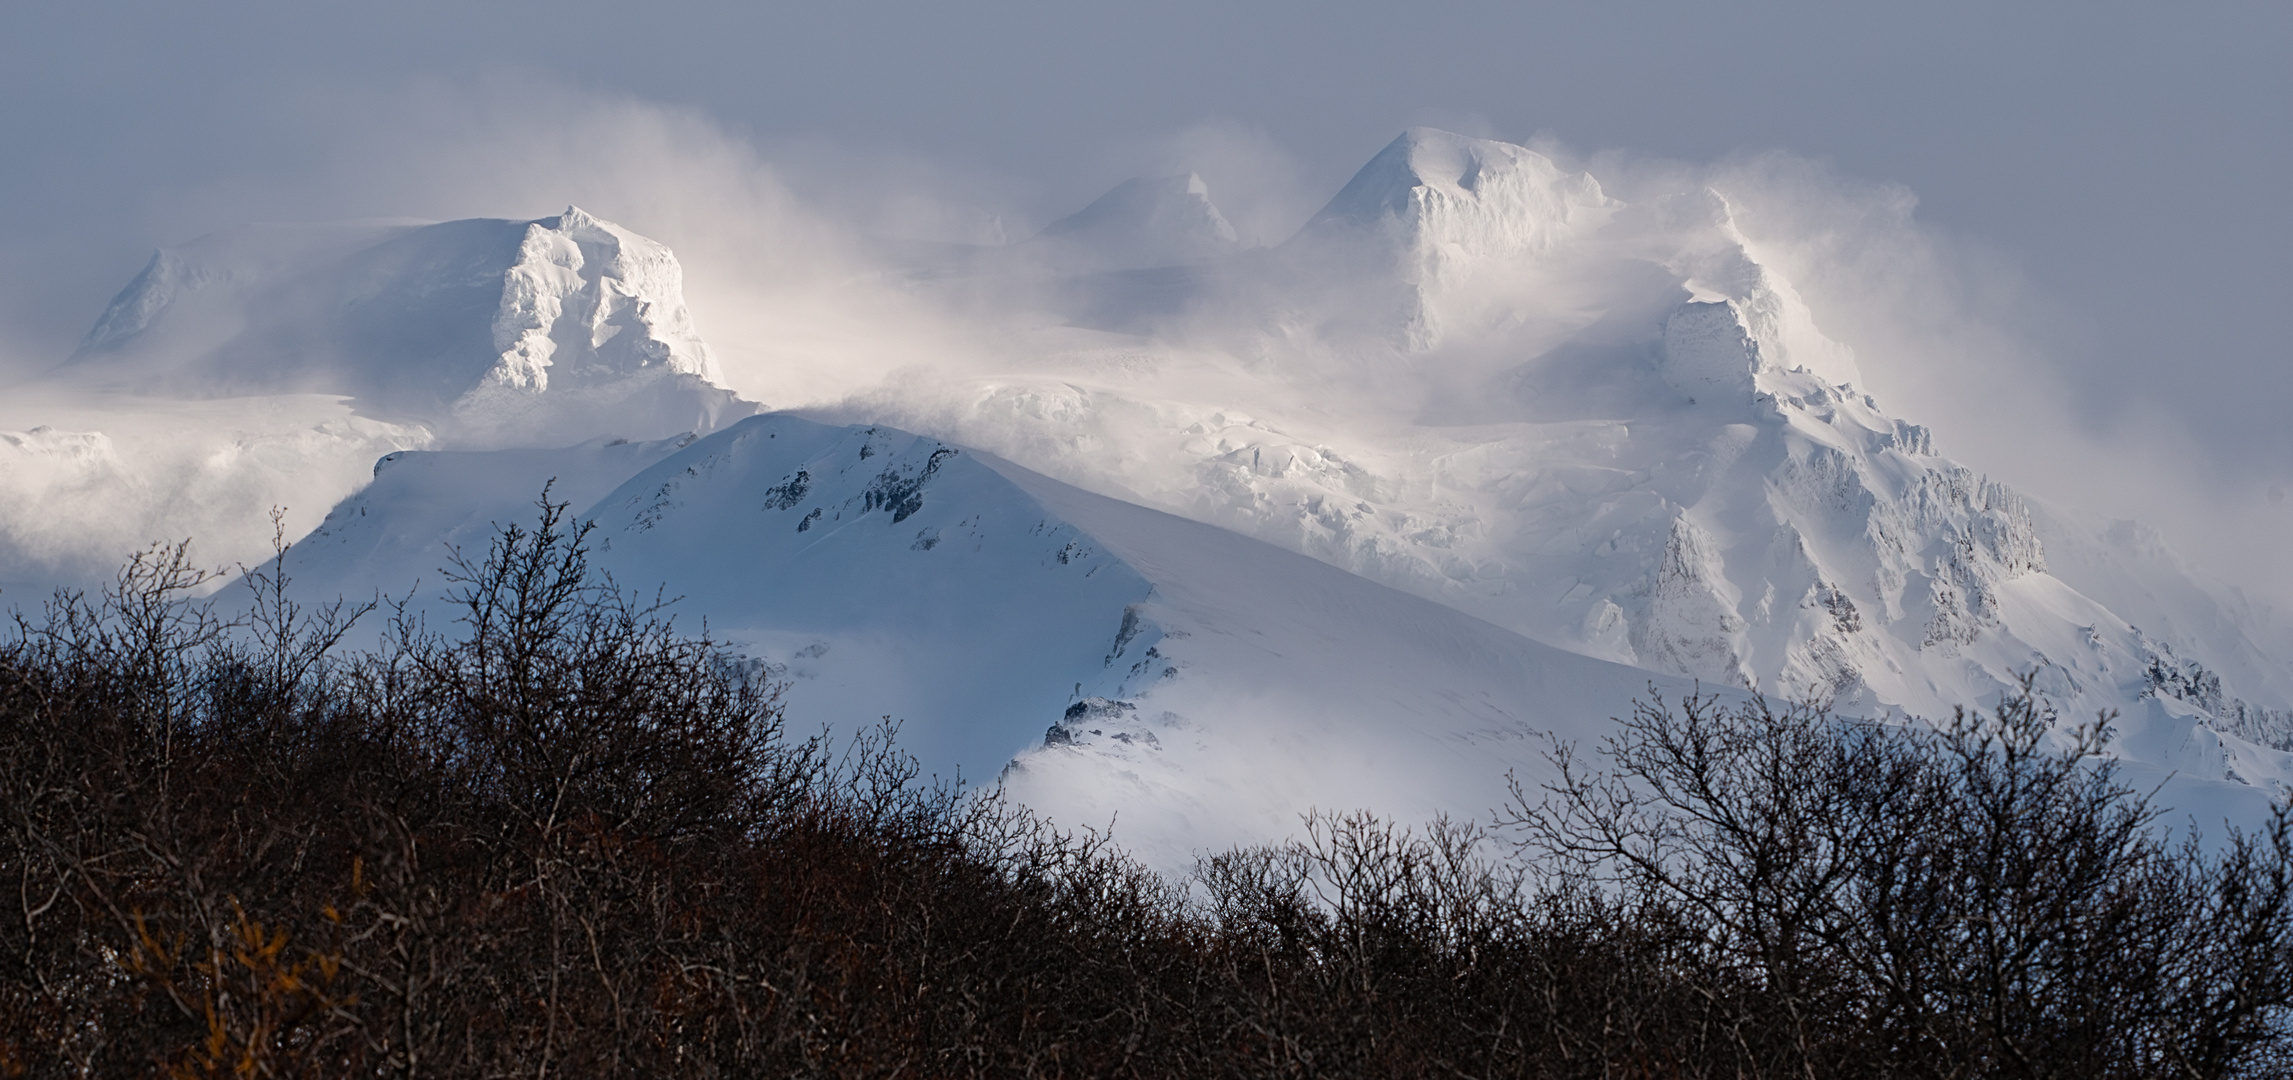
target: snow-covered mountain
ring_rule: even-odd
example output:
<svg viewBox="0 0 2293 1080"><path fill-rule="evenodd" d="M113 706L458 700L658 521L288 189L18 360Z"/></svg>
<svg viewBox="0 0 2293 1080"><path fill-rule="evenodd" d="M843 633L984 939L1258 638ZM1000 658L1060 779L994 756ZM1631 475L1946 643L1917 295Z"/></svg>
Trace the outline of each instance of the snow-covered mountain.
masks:
<svg viewBox="0 0 2293 1080"><path fill-rule="evenodd" d="M1063 484L1000 459L881 426L831 426L771 413L708 436L641 443L596 441L558 450L405 452L383 460L372 485L340 506L288 556L296 591L312 599L395 589L431 619L450 619L441 572L455 549L474 555L500 524L530 520L545 483L591 524L592 565L625 585L666 590L677 611L787 683L791 715L848 731L881 715L901 718L903 744L942 775L1000 776L1010 794L1072 825L1119 823L1122 841L1159 866L1182 868L1198 850L1283 835L1304 808L1372 806L1401 818L1479 814L1504 801L1506 776L1549 780L1546 734L1586 743L1634 696L1688 692L1690 681L1572 654L1261 541ZM2214 820L2258 814L2264 791L2185 770L2167 789L2180 808ZM2186 762L2151 753L2135 774L2155 782Z"/></svg>
<svg viewBox="0 0 2293 1080"><path fill-rule="evenodd" d="M180 398L316 392L346 396L366 415L425 424L456 442L512 445L586 429L650 437L711 426L745 413L728 391L685 306L680 265L666 246L570 207L560 216L532 221L474 219L425 225L257 226L228 231L161 251L109 306L57 375L70 382Z"/></svg>
<svg viewBox="0 0 2293 1080"><path fill-rule="evenodd" d="M1202 280L1250 303L1196 302L1144 332L1067 335L1033 367L860 389L834 415L882 419L990 450L1072 482L1244 532L1590 656L1777 694L1826 697L1853 711L1936 713L1994 696L2019 673L2032 670L2069 715L2118 710L2129 747L2202 773L2280 783L2293 742L2286 665L2259 645L2262 617L2165 560L2136 558L1941 455L1924 427L1890 416L1862 387L1853 351L1823 334L1805 300L1741 230L1724 195L1704 188L1627 206L1526 148L1419 130L1391 144L1283 249ZM2099 596L2175 598L2117 612ZM2049 542L2078 556L2050 574Z"/></svg>
<svg viewBox="0 0 2293 1080"><path fill-rule="evenodd" d="M1140 177L1122 183L1080 211L1051 223L1029 244L1030 254L1068 272L1147 269L1208 262L1236 255L1242 250L1236 231L1210 199L1207 185L1195 174L1160 177Z"/></svg>
<svg viewBox="0 0 2293 1080"><path fill-rule="evenodd" d="M1014 795L1071 823L1101 825L1119 815L1125 841L1165 865L1184 866L1195 848L1283 835L1301 808L1372 805L1406 816L1482 812L1502 801L1507 770L1543 776L1541 732L1587 739L1633 694L1686 691L1688 683L1568 653L1257 540L1066 485L998 459L883 426L834 427L771 413L703 438L577 446L554 451L408 452L385 459L368 489L341 505L288 556L295 589L311 598L396 590L438 619L451 617L438 600L450 551L481 552L496 523L529 521L544 483L594 525L592 565L623 583L682 597L675 609L790 682L789 709L798 722L854 726L887 714L901 719L903 744L936 770L1004 780Z"/></svg>
<svg viewBox="0 0 2293 1080"><path fill-rule="evenodd" d="M1971 471L1869 392L1862 369L1719 190L1698 187L1624 200L1529 148L1419 129L1388 145L1288 242L1243 251L1197 176L1132 181L1026 243L883 266L881 277L976 335L882 377L819 365L778 383L769 364L739 374L739 387L834 386L832 392L716 430L751 407L719 388L666 248L575 211L539 221L241 231L165 252L110 309L60 378L200 396L295 389L337 394L400 449L295 549L291 572L312 595L384 591L429 603L450 545L481 546L493 523L527 519L544 482L596 528L597 563L624 585L684 595L684 611L790 682L799 723L905 718L908 744L936 768L992 775L1071 825L1124 821L1123 840L1172 863L1198 847L1279 834L1307 806L1474 814L1497 801L1506 769L1537 773L1540 730L1585 739L1652 685L1827 699L1848 713L1895 718L1991 701L2026 674L2073 720L2118 712L2117 751L2201 819L2249 815L2293 784L2293 670L2267 608L2191 572L2134 524L2095 527ZM13 435L7 445L65 465L108 452L82 432Z"/></svg>
<svg viewBox="0 0 2293 1080"><path fill-rule="evenodd" d="M666 246L573 208L551 219L239 227L160 251L105 310L72 356L46 376L0 392L0 588L21 599L55 584L104 581L131 550L153 541L194 537L204 560L256 562L269 552L269 509L287 507L289 529L300 532L367 480L375 457L411 447L558 445L594 436L649 438L713 429L756 409L716 383L722 379L684 304L681 267Z"/></svg>

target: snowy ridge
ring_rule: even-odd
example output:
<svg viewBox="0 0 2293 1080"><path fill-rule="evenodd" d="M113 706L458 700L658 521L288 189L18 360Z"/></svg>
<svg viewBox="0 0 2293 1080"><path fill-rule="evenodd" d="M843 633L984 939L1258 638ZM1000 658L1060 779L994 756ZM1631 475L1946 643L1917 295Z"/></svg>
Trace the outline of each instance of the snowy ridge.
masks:
<svg viewBox="0 0 2293 1080"><path fill-rule="evenodd" d="M1759 345L1761 365L1782 369L1805 368L1831 384L1862 382L1851 350L1824 335L1817 327L1812 312L1791 282L1760 259L1754 243L1736 226L1734 211L1724 196L1708 187L1659 199L1647 207L1631 207L1619 215L1616 242L1621 249L1651 260L1677 276L1693 301L1729 303L1748 336Z"/></svg>
<svg viewBox="0 0 2293 1080"><path fill-rule="evenodd" d="M56 377L70 383L181 397L318 392L349 396L370 416L425 424L455 442L506 445L590 431L644 437L713 426L751 411L715 385L721 377L682 299L682 270L667 247L570 207L559 217L523 222L476 219L418 226L263 226L235 230L163 251L110 306Z"/></svg>
<svg viewBox="0 0 2293 1080"><path fill-rule="evenodd" d="M2131 523L2089 528L1940 454L1926 428L1891 415L1722 192L1699 187L1624 203L1529 148L1420 129L1395 140L1288 243L1243 252L1196 176L1133 180L1031 241L885 272L996 329L993 359L923 356L880 382L871 374L794 414L760 415L719 387L668 249L574 209L552 219L225 233L163 254L109 310L60 379L154 387L208 403L251 386L295 404L287 441L238 440L223 472L273 483L390 447L371 480L295 550L295 575L311 596L389 591L429 606L449 546L480 547L496 522L526 520L544 483L595 526L595 564L628 587L663 589L791 689L793 716L844 726L891 714L933 768L989 776L1073 825L1121 814L1131 842L1178 866L1191 848L1280 835L1307 806L1478 814L1498 799L1507 767L1538 775L1537 732L1588 739L1650 684L1825 699L1847 714L1896 719L1989 702L2028 676L2070 722L2116 712L2115 751L2202 821L2247 820L2293 784L2293 634L2265 608L2200 579ZM61 491L157 486L127 470L122 434L59 418L0 440L22 477L0 487L27 523ZM289 400L283 386L352 397ZM321 477L331 499L356 481Z"/></svg>
<svg viewBox="0 0 2293 1080"><path fill-rule="evenodd" d="M1242 532L1595 657L1783 695L1827 697L1853 712L1930 714L1994 697L2020 673L2036 670L2066 716L2125 713L2126 752L2169 756L2197 774L2281 784L2290 774L2270 735L2293 693L2251 634L2251 619L2167 565L2130 566L2103 543L2072 564L2073 576L2118 596L2171 593L2176 603L2119 613L2051 572L2042 519L2028 499L1941 457L1924 427L1891 417L1861 389L1853 352L1823 334L1806 302L1742 231L1722 194L1701 188L1627 207L1526 148L1418 130L1388 146L1280 254L1211 282L1276 313L1253 338L1205 320L1232 312L1200 304L1147 333L1108 333L1106 346L1144 359L1118 371L1079 365L944 383L862 389L836 415L880 418L988 449L1063 479ZM2225 683L2218 710L2177 697L2149 660L2161 636ZM2189 707L2173 716L2150 709L2162 695Z"/></svg>
<svg viewBox="0 0 2293 1080"><path fill-rule="evenodd" d="M1481 813L1502 799L1507 768L1541 776L1539 731L1589 734L1648 683L1647 673L1554 650L1454 611L1229 532L1085 492L977 453L881 426L832 427L770 413L700 440L574 447L556 451L412 452L387 458L370 488L346 502L289 556L296 590L313 598L388 586L482 544L494 523L529 519L543 479L555 477L557 496L589 501L594 565L624 584L664 585L685 620L700 620L790 685L791 715L848 728L886 714L903 719L903 742L935 770L988 779L1018 755L1004 779L1017 796L1074 824L1125 820L1125 840L1169 866L1184 866L1194 846L1282 836L1306 806L1378 805L1408 815ZM444 619L431 569L417 605Z"/></svg>
<svg viewBox="0 0 2293 1080"><path fill-rule="evenodd" d="M707 437L560 449L405 453L386 460L369 488L345 502L292 555L297 587L316 597L405 588L418 575L435 586L450 543L479 553L496 523L530 522L544 483L595 526L593 565L627 586L686 598L676 609L690 629L706 618L711 631L794 682L790 705L806 724L862 725L886 714L906 721L902 742L941 772L985 779L1042 734L1078 692L1117 694L1128 667L1108 663L1127 608L1145 599L1150 586L1088 537L1062 522L968 454L933 440L879 427L825 427L778 413L748 419Z"/></svg>

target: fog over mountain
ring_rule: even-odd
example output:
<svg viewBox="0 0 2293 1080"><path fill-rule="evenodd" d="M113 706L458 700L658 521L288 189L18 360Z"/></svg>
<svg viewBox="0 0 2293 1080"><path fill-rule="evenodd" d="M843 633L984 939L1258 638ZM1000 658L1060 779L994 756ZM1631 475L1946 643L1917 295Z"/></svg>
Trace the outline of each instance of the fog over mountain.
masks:
<svg viewBox="0 0 2293 1080"><path fill-rule="evenodd" d="M1124 819L1123 841L1166 867L1205 847L1280 836L1308 808L1355 804L1410 818L1485 811L1510 777L1548 778L1547 738L1590 739L1638 693L1763 693L1895 723L1997 698L2027 677L2068 717L2118 714L2113 748L2198 822L2250 821L2293 780L2293 694L2277 611L2177 561L2152 532L2090 522L1954 461L1932 432L1882 405L1864 359L1839 339L1718 186L1618 198L1596 174L1519 145L1419 127L1401 133L1283 243L1244 248L1199 175L1138 178L1016 244L858 244L850 294L891 297L949 329L945 345L883 368L817 365L774 404L769 363L731 376L688 306L688 270L669 246L577 207L540 219L238 228L161 250L22 402L109 403L101 425L9 432L9 581L70 583L123 539L49 506L149 502L158 450L122 449L110 435L217 402L268 403L252 430L178 422L177 439L231 439L231 452L176 453L240 487L201 514L159 501L141 524L196 528L290 490L332 503L286 564L305 600L390 594L445 619L446 567L549 494L591 525L596 564L626 586L667 592L820 723L895 716L927 768L987 779L1069 825Z"/></svg>
<svg viewBox="0 0 2293 1080"><path fill-rule="evenodd" d="M1509 768L1538 776L1543 733L1588 739L1648 687L1817 698L1889 722L1987 700L2027 675L2071 718L2118 712L2117 750L2202 819L2247 815L2293 779L2293 576L2281 556L2293 446L2277 417L2293 392L2268 304L2284 287L2285 74L2258 50L2282 12L2032 17L1799 10L1528 15L1444 8L1400 25L1358 14L1222 12L1207 36L1121 14L755 16L692 6L611 37L516 5L392 21L255 6L207 21L165 8L0 14L0 133L31 152L0 188L0 605L100 581L144 543L188 536L207 563L258 564L280 506L302 592L438 599L438 567L551 491L595 527L596 560L632 588L662 587L789 691L802 719L839 726L895 714L930 767L991 778L1070 823L1126 822L1125 841L1174 864L1193 848L1278 834L1306 806L1373 805L1406 815L1486 810Z"/></svg>

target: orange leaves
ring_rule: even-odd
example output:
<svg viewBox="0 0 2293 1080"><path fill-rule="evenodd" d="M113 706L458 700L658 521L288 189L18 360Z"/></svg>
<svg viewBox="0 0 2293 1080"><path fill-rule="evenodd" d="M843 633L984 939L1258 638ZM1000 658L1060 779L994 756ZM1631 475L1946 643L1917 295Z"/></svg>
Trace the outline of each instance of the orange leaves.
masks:
<svg viewBox="0 0 2293 1080"><path fill-rule="evenodd" d="M336 994L333 988L342 970L342 955L331 950L292 947L290 929L249 914L236 896L225 898L231 913L206 948L193 947L187 930L154 930L150 916L140 910L131 916L136 941L118 960L122 971L163 994L196 1019L197 1039L167 1055L160 1065L175 1079L303 1075L327 1042L324 1020L355 1004L355 994Z"/></svg>

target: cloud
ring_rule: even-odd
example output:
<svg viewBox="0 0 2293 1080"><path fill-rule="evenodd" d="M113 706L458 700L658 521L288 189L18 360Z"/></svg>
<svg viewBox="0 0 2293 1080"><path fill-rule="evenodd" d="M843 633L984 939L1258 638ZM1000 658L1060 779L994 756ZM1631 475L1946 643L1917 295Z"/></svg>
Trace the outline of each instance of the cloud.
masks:
<svg viewBox="0 0 2293 1080"><path fill-rule="evenodd" d="M2270 486L2293 478L2289 464L2250 456L2223 459L2223 445L2251 445L2242 435L2193 430L2188 403L2148 397L2129 381L2109 411L2094 410L2095 381L2108 376L2086 360L2100 345L2084 313L2040 288L2013 257L1993 246L1922 222L1915 193L1899 185L1854 178L1817 159L1781 152L1734 155L1693 171L1698 179L1724 192L1737 208L1739 224L1799 287L1826 332L1854 347L1871 390L1892 413L1933 428L1939 450L2088 520L2135 519L2153 526L2205 577L2242 583L2293 607L2293 573L2275 553L2293 515L2262 497ZM1679 179L1677 166L1653 170Z"/></svg>
<svg viewBox="0 0 2293 1080"><path fill-rule="evenodd" d="M1046 346L1015 328L1015 314L1037 309L1025 283L1002 282L995 297L918 283L892 240L981 245L1021 239L1104 189L1060 191L1092 171L1107 185L1130 176L1196 171L1248 244L1284 241L1345 177L1315 174L1262 126L1216 116L1167 133L1076 149L1098 165L1044 181L1018 178L873 141L784 138L763 147L700 111L514 73L323 86L278 105L254 125L268 151L151 194L139 220L163 244L244 221L386 217L545 216L573 203L671 245L685 265L688 302L735 390L774 406L827 406L922 373L943 387L925 398L965 400L950 384L1031 365ZM2133 406L2104 419L2080 406L2082 323L1996 250L1925 224L1909 189L1849 176L1819 160L1783 153L1738 154L1702 164L1621 153L1579 154L1547 138L1537 147L1589 169L1626 201L1709 184L1728 195L1743 228L1807 297L1823 330L1856 349L1871 389L1891 412L1935 428L1940 449L2035 494L2103 518L2144 518L2202 565L2289 597L2293 583L2272 552L2293 511L2264 492L2293 481L2281 463L2248 462L2232 472L2178 410ZM21 370L53 362L20 345L8 350Z"/></svg>
<svg viewBox="0 0 2293 1080"><path fill-rule="evenodd" d="M1167 137L1148 142L1137 157L1139 174L1197 173L1204 179L1214 203L1234 226L1244 245L1269 247L1290 237L1317 208L1327 192L1318 192L1300 160L1265 129L1230 118L1218 117L1194 123Z"/></svg>
<svg viewBox="0 0 2293 1080"><path fill-rule="evenodd" d="M542 217L574 204L669 244L685 266L688 302L735 390L779 406L836 396L964 342L964 331L911 300L870 261L857 224L798 201L753 146L695 112L575 89L550 80L511 75L472 80L421 79L390 87L332 91L296 104L283 125L305 152L288 168L268 160L165 192L152 216L164 245L243 222L381 218ZM197 537L200 557L216 564L259 561L269 550L268 508L284 505L298 535L365 480L376 456L428 441L423 431L370 422L330 398L298 397L186 402L95 397L23 379L61 358L15 346L19 377L1 405L0 556L17 580L100 581L130 550L152 541Z"/></svg>

